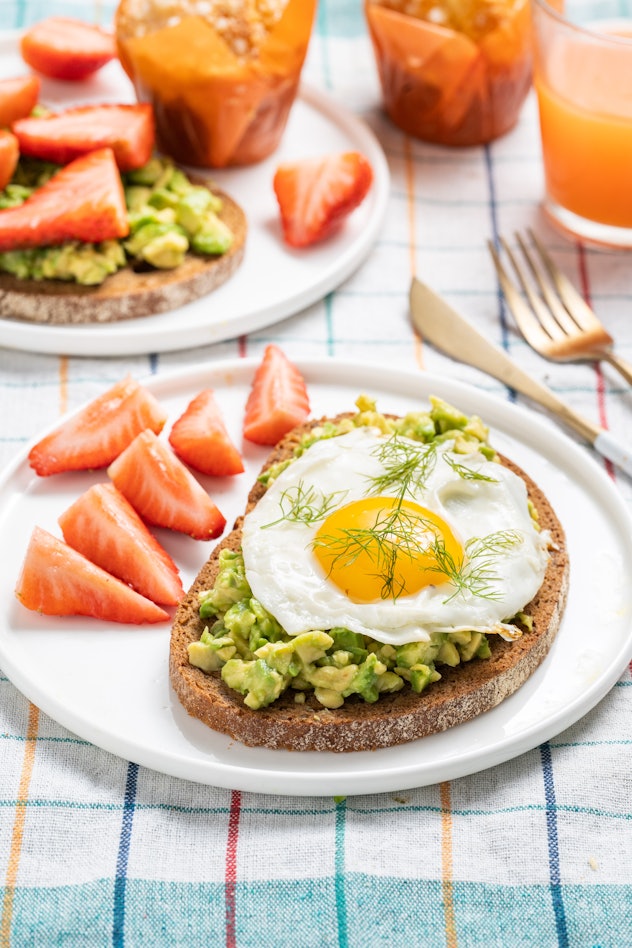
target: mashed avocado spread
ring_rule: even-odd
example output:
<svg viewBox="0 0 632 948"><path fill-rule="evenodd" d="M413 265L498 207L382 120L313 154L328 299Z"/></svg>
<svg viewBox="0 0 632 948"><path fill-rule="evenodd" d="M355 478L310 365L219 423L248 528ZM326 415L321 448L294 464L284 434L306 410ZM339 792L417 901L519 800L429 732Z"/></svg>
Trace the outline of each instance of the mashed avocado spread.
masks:
<svg viewBox="0 0 632 948"><path fill-rule="evenodd" d="M124 239L90 243L70 241L58 246L0 252L0 269L21 279L38 280L51 279L75 282L84 285L99 285L109 276L125 266L173 269L180 265L189 251L206 256L222 255L230 249L234 235L218 215L222 207L222 199L205 187L193 184L182 171L165 159L154 158L146 165L122 176L130 229L129 235ZM59 170L57 165L33 159L21 158L12 180L0 194L0 210L21 204Z"/></svg>
<svg viewBox="0 0 632 948"><path fill-rule="evenodd" d="M351 694L374 703L382 693L395 692L407 687L418 693L442 677L436 666L454 666L475 658L488 658L491 653L483 632L463 631L431 634L430 641L412 642L396 647L341 627L310 631L291 637L253 595L246 577L242 553L224 549L219 557L219 571L213 588L200 593L200 616L207 624L199 641L189 644L189 663L208 673L219 672L226 685L244 695L244 703L253 710L272 704L288 687L294 690L296 703L303 703L309 692L326 708L339 708ZM454 441L454 451L461 454L480 452L491 461L497 457L488 442L488 430L478 417L465 415L440 399L432 397L430 410L412 413L400 418L389 418L377 412L373 401L363 395L357 402L358 412L338 423L328 422L309 431L295 450L295 456L267 469L259 478L266 487L317 440L339 436L359 426L373 426L387 434L396 434L424 443ZM528 627L528 617L522 615L515 618Z"/></svg>

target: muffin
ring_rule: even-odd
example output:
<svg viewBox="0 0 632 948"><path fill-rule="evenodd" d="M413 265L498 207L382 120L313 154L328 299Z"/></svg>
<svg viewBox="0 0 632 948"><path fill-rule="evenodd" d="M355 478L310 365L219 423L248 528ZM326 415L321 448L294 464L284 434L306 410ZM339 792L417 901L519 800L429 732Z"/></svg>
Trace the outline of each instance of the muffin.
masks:
<svg viewBox="0 0 632 948"><path fill-rule="evenodd" d="M154 107L158 148L178 162L198 167L220 167L256 163L275 151L281 138L296 94L315 14L317 0L138 0L122 0L115 14L115 28L120 61L133 83L139 101L150 102Z"/></svg>
<svg viewBox="0 0 632 948"><path fill-rule="evenodd" d="M532 71L529 0L365 0L365 13L374 51L386 111L394 123L407 133L423 140L453 146L481 145L503 135L514 126L531 83Z"/></svg>

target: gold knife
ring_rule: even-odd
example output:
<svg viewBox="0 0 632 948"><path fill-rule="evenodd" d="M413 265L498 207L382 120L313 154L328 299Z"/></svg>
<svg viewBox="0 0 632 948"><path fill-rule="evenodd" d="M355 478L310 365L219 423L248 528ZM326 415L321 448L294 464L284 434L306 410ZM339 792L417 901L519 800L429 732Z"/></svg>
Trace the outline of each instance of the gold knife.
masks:
<svg viewBox="0 0 632 948"><path fill-rule="evenodd" d="M554 413L601 454L632 476L632 451L619 442L606 430L581 416L555 395L550 389L527 374L502 350L490 342L429 287L417 279L413 278L410 291L410 307L413 324L424 339L453 358L477 368Z"/></svg>

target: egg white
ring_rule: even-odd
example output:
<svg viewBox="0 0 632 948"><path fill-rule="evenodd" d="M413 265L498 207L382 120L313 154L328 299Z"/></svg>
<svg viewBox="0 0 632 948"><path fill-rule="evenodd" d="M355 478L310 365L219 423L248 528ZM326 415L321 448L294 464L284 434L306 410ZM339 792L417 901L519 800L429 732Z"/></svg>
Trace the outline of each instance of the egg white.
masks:
<svg viewBox="0 0 632 948"><path fill-rule="evenodd" d="M385 472L375 450L386 437L373 428L358 428L350 433L315 443L276 478L244 522L242 544L247 579L254 595L291 635L340 626L392 645L428 639L432 633L472 630L514 637L507 622L531 600L542 584L548 560L548 534L535 529L528 505L526 488L522 479L499 463L489 462L480 454L452 456L472 470L492 480L461 477L444 459L454 446L450 441L438 446L435 467L412 500L443 517L463 546L470 538L480 539L500 531L516 531L523 538L493 560L492 598L464 590L457 592L449 582L423 588L415 594L363 603L352 602L326 575L311 549L315 534L322 521L307 524L284 519L289 495L300 485L305 491L311 487L322 497L338 492L336 500L340 505L371 495L371 479ZM397 496L397 488L379 493L383 496Z"/></svg>

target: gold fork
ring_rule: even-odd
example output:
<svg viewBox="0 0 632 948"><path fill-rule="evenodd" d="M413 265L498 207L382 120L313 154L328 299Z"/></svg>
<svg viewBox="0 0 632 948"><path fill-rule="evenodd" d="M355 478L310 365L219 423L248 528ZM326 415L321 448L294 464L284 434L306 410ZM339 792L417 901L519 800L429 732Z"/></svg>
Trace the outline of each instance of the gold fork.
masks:
<svg viewBox="0 0 632 948"><path fill-rule="evenodd" d="M613 350L614 340L568 279L556 266L534 233L527 230L534 249L529 248L519 233L515 237L527 265L521 267L516 255L502 237L498 240L515 272L524 297L510 277L494 244L487 241L503 293L519 327L530 346L545 358L555 361L606 361L618 370L628 383L632 383L632 366L619 357Z"/></svg>

